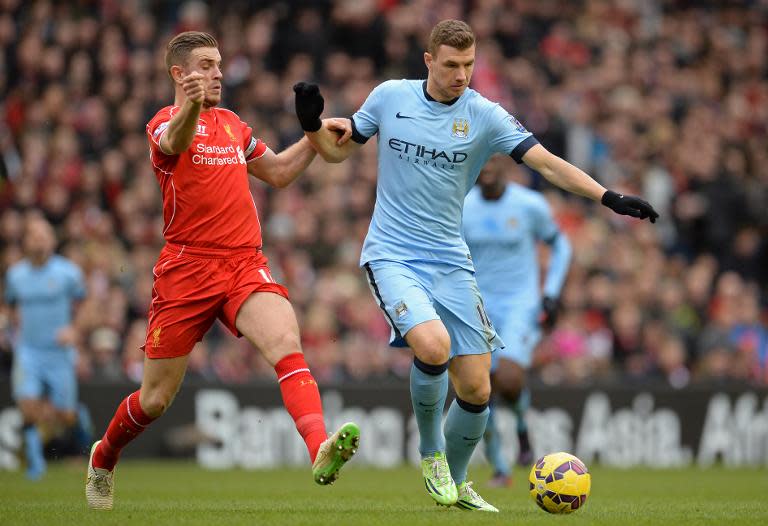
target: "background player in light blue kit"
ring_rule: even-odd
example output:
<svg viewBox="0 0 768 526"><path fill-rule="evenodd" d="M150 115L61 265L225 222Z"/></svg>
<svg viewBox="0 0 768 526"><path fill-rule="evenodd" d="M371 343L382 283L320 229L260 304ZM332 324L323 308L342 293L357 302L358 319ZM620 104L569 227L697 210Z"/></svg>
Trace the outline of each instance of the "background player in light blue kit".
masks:
<svg viewBox="0 0 768 526"><path fill-rule="evenodd" d="M504 346L483 308L470 254L461 232L463 202L483 166L494 153L502 153L530 166L560 187L600 201L620 213L654 220L657 214L649 204L637 198L623 196L607 190L582 171L548 152L520 123L499 106L468 87L475 60L474 36L467 23L449 19L434 26L424 57L428 72L427 80L390 80L376 87L351 119L319 120L325 103L316 85L300 83L295 86L297 116L310 141L327 162L341 162L375 134L378 144L377 200L359 263L365 268L373 294L392 327L392 345L408 345L415 352L410 385L412 402L419 430L424 481L427 492L438 504L457 506L468 510L499 511L480 497L466 481L468 463L478 441L482 438L489 412L491 352ZM450 377L457 395L441 428L443 410Z"/></svg>
<svg viewBox="0 0 768 526"><path fill-rule="evenodd" d="M18 333L15 339L12 379L13 395L22 414L27 476L32 479L38 479L45 473L46 465L43 454L43 446L38 427L42 415L44 400L48 399L55 409L57 421L67 427L87 425L77 415L76 353L74 345L78 336L73 324L75 304L86 295L81 271L74 263L63 257L54 254L56 239L51 225L38 215L28 218L24 240L25 258L9 268L6 276L5 302L16 311Z"/></svg>
<svg viewBox="0 0 768 526"><path fill-rule="evenodd" d="M570 243L555 224L548 204L542 195L519 184L507 180L502 157L494 157L479 175L477 186L472 189L465 200L463 220L464 236L473 257L477 281L490 319L505 342L505 348L492 354L491 381L494 404L491 408L485 434L486 454L494 469L491 486L504 486L510 483L510 467L502 452L500 433L494 413L499 402L509 404L516 416L519 447L518 464L529 465L532 455L525 416L530 404L530 394L525 385L525 371L530 367L533 352L541 336L540 324L549 327L554 323L560 292L564 283L571 255ZM549 263L542 289L540 281L538 250L539 242L550 246Z"/></svg>

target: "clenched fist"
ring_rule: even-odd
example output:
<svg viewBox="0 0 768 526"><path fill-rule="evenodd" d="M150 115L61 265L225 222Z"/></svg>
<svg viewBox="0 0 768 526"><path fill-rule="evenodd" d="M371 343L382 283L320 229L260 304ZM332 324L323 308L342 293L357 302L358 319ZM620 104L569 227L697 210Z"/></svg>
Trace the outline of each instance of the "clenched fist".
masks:
<svg viewBox="0 0 768 526"><path fill-rule="evenodd" d="M194 72L182 78L182 87L188 99L197 104L202 104L205 97L205 91L203 79L205 77L200 73Z"/></svg>

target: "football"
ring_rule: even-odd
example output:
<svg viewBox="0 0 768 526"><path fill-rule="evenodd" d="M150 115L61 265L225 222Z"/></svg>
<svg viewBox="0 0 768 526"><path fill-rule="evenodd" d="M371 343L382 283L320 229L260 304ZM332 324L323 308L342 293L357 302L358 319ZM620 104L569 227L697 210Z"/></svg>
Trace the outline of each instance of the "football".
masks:
<svg viewBox="0 0 768 526"><path fill-rule="evenodd" d="M530 495L539 507L550 513L561 514L571 513L579 508L583 507L590 493L591 483L591 476L583 462L575 456L565 452L550 453L542 457L533 465L529 475Z"/></svg>

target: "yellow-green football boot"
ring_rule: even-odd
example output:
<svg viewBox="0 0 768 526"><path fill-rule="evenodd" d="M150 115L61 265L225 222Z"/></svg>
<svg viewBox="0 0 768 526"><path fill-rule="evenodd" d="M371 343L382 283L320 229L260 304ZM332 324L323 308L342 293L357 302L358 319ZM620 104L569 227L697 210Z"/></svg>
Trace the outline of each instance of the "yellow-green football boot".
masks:
<svg viewBox="0 0 768 526"><path fill-rule="evenodd" d="M443 452L436 452L433 456L422 459L422 471L427 492L436 502L439 505L450 506L456 503L458 498L458 493L457 488L451 476L445 453Z"/></svg>
<svg viewBox="0 0 768 526"><path fill-rule="evenodd" d="M455 506L465 510L471 511L500 512L497 508L488 503L471 488L472 482L467 482L465 481L458 485L458 497Z"/></svg>

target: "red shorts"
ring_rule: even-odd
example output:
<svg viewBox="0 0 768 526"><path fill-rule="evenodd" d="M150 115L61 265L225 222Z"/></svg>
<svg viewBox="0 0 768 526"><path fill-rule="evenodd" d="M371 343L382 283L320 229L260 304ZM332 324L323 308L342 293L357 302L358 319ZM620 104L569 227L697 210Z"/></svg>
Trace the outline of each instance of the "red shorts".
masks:
<svg viewBox="0 0 768 526"><path fill-rule="evenodd" d="M241 305L254 292L269 292L278 294L288 299L287 289L273 280L268 267L268 260L259 249L222 250L193 248L168 243L162 250L153 271L154 277L152 301L150 306L147 336L143 349L149 358L169 358L187 355L208 330L218 317L235 336L241 336L235 325L236 317Z"/></svg>

